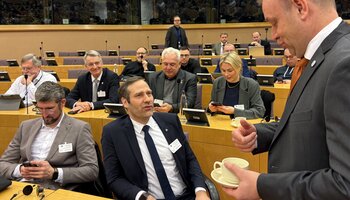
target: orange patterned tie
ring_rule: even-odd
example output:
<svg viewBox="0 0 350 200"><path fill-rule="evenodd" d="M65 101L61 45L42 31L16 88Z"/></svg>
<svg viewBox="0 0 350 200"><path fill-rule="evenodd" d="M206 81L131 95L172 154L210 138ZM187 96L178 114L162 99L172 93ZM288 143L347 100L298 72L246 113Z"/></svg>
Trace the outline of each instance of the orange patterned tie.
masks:
<svg viewBox="0 0 350 200"><path fill-rule="evenodd" d="M290 91L292 91L296 83L300 77L303 71L307 65L309 60L303 57L302 59L297 62L294 68L292 76L291 81Z"/></svg>

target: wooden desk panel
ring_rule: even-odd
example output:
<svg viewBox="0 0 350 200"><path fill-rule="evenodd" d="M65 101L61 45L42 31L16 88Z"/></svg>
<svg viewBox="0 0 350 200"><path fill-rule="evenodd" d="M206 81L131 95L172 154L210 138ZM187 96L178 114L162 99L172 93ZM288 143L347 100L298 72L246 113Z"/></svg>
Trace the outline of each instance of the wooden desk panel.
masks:
<svg viewBox="0 0 350 200"><path fill-rule="evenodd" d="M253 69L259 74L269 75L273 75L274 71L280 66L270 65L258 65L260 66L252 67L252 69Z"/></svg>
<svg viewBox="0 0 350 200"><path fill-rule="evenodd" d="M105 198L97 196L90 195L82 193L66 190L62 189L58 189L52 193L46 198L44 199L51 200L61 200L65 199L74 200L106 200L109 198Z"/></svg>
<svg viewBox="0 0 350 200"><path fill-rule="evenodd" d="M1 192L0 193L0 199L2 200L6 200L10 199L13 195L18 193L17 197L13 199L19 199L34 200L38 200L38 197L37 197L35 192L33 190L32 194L31 194L27 196L23 195L22 191L24 187L31 184L21 182L13 181L12 180L12 184L8 188ZM54 192L56 191L52 190L46 189L44 190L45 198L43 199L49 199L48 196L49 196ZM66 199L65 197L64 199Z"/></svg>

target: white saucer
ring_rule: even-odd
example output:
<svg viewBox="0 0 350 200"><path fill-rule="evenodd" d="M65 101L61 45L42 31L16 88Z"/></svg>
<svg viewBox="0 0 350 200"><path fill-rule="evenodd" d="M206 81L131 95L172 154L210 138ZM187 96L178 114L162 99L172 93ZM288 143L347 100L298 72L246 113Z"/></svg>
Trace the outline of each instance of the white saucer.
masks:
<svg viewBox="0 0 350 200"><path fill-rule="evenodd" d="M231 183L225 181L222 176L221 170L220 168L216 168L218 169L214 169L211 173L211 178L212 176L213 180L222 185L229 188L236 188L238 187L238 183L235 184Z"/></svg>
<svg viewBox="0 0 350 200"><path fill-rule="evenodd" d="M232 121L231 123L231 127L232 126L236 128L240 125L235 121Z"/></svg>

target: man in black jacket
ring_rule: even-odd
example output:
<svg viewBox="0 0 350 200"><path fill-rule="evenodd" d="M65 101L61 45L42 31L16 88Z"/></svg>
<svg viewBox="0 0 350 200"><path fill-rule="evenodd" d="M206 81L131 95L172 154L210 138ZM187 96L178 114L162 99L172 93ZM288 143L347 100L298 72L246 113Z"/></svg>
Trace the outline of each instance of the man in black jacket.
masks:
<svg viewBox="0 0 350 200"><path fill-rule="evenodd" d="M174 26L170 27L167 32L165 40L165 48L170 47L172 47L176 49L180 49L180 47L184 46L188 46L188 40L185 31L181 26L180 28L181 20L179 16L174 16L173 21L174 19Z"/></svg>

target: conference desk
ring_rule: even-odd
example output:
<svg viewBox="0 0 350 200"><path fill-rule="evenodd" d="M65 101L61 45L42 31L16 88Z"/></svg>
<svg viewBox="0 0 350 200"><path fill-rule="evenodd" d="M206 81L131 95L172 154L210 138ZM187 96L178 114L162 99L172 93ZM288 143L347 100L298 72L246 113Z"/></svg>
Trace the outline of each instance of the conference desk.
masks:
<svg viewBox="0 0 350 200"><path fill-rule="evenodd" d="M289 89L290 85L288 84L275 84L275 87L261 86L261 90L267 90L275 94L276 99L275 100L273 108L274 115L277 116L281 117L288 97L289 95ZM202 107L204 108L208 107L208 105L211 99L211 96L212 84L201 84L202 86ZM62 86L72 89L76 83L76 79L61 79L58 83ZM0 94L4 94L9 88L11 86L11 82L0 82Z"/></svg>
<svg viewBox="0 0 350 200"><path fill-rule="evenodd" d="M105 198L97 196L89 195L81 193L71 191L62 189L54 190L45 189L44 192L45 197L43 198L46 200L61 200L65 199L74 200L106 200L109 198ZM3 200L9 200L13 195L18 193L18 194L15 199L16 200L18 199L23 200L37 200L39 199L34 191L29 195L27 196L23 195L22 191L25 186L31 184L21 182L13 181L12 180L12 185L7 188L3 191L0 192L0 199Z"/></svg>
<svg viewBox="0 0 350 200"><path fill-rule="evenodd" d="M185 132L188 132L189 136L189 142L197 158L204 173L209 177L215 161L219 161L226 157L240 157L249 161L251 170L262 172L267 172L267 154L262 154L253 156L252 154L242 152L233 146L231 139L231 133L234 128L230 125L231 121L229 116L224 115L208 116L210 127L183 124L183 128ZM0 155L5 150L12 139L18 127L21 122L28 119L40 117L40 115L36 115L34 111L32 111L32 106L29 109L29 114L26 114L26 109L21 109L17 111L0 111ZM116 119L108 118L104 110L98 110L77 114L72 116L78 119L88 122L91 126L92 130L92 134L96 142L100 145L102 130L103 126ZM217 185L220 195L224 199L230 199L220 190L221 186ZM253 123L257 123L261 121L259 119L250 121ZM63 112L67 112L69 109L65 108Z"/></svg>

